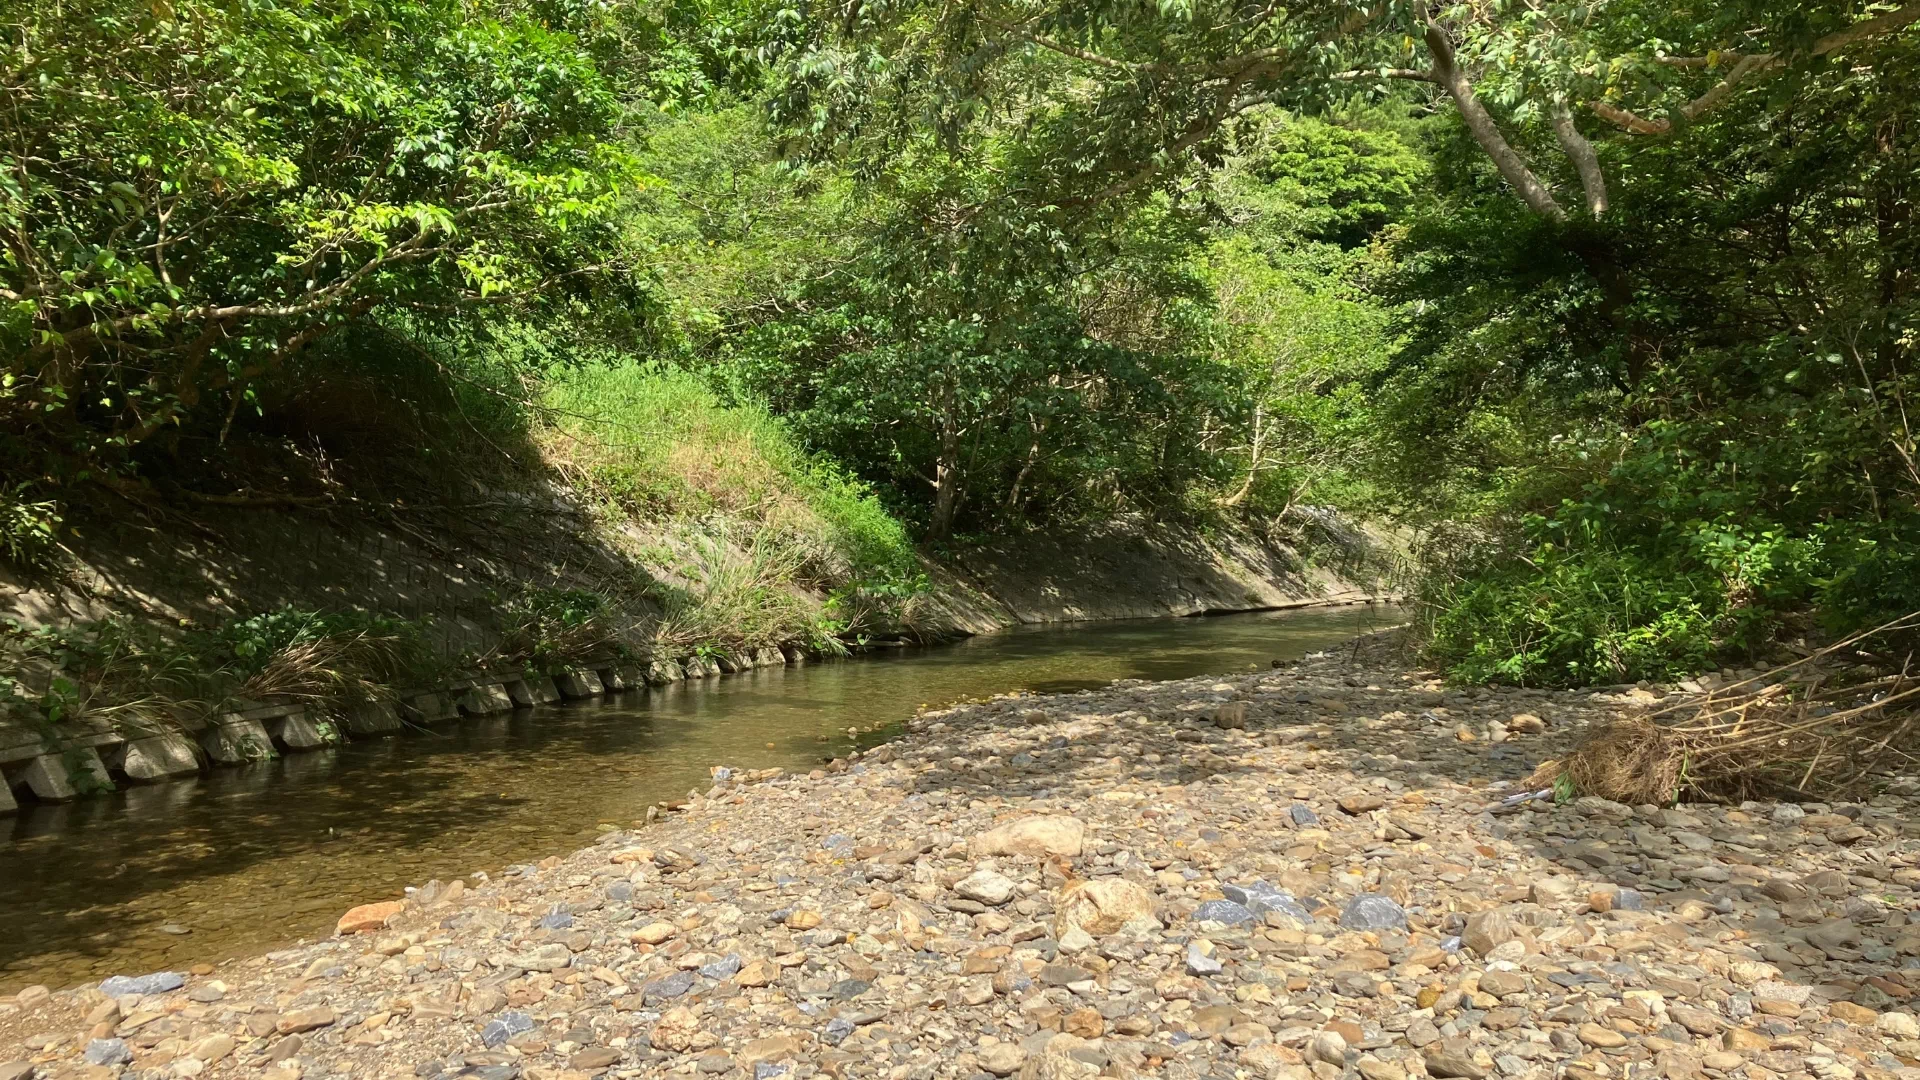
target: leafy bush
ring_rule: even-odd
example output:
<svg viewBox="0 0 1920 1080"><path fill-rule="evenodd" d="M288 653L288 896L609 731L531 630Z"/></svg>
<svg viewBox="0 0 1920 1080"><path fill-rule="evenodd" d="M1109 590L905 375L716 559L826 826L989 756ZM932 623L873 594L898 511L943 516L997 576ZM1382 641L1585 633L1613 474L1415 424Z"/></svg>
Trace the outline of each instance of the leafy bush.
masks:
<svg viewBox="0 0 1920 1080"><path fill-rule="evenodd" d="M59 503L54 500L34 497L35 485L22 483L10 488L0 487L0 560L20 570L45 571L54 565L58 533L62 523Z"/></svg>
<svg viewBox="0 0 1920 1080"><path fill-rule="evenodd" d="M528 589L505 605L501 618L506 630L494 658L551 675L567 665L591 654L623 651L617 636L617 610L605 595L590 590L534 587Z"/></svg>
<svg viewBox="0 0 1920 1080"><path fill-rule="evenodd" d="M1587 552L1574 558L1544 547L1517 569L1469 579L1428 597L1427 652L1455 678L1468 683L1498 682L1537 686L1566 686L1668 679L1687 675L1706 667L1730 645L1723 633L1727 599L1714 580L1621 552Z"/></svg>

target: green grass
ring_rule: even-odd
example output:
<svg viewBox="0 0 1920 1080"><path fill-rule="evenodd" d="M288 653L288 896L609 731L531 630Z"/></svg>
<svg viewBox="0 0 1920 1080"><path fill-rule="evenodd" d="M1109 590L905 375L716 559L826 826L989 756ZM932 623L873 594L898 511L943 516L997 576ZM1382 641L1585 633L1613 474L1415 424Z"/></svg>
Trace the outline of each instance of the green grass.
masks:
<svg viewBox="0 0 1920 1080"><path fill-rule="evenodd" d="M724 405L699 378L686 373L643 364L563 368L550 373L543 399L552 419L542 438L549 458L592 494L636 518L727 519L751 524L758 544L778 543L792 557L793 582L813 589L853 586L896 587L915 578L918 562L906 530L861 483L804 450L782 424L762 408L749 404Z"/></svg>

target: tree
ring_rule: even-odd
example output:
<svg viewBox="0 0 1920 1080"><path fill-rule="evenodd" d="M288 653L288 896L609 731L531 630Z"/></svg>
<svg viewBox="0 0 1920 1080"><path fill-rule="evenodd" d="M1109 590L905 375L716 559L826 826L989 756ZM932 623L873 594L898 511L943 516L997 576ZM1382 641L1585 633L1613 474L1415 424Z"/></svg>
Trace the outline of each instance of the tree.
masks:
<svg viewBox="0 0 1920 1080"><path fill-rule="evenodd" d="M1250 9L1221 0L1164 0L1152 5L1113 0L964 0L958 3L841 1L788 58L781 114L816 147L869 137L876 122L895 132L929 120L949 136L971 126L1010 122L1026 128L1036 158L1049 163L1049 197L1083 205L1174 182L1189 165L1218 163L1223 128L1252 109L1272 104L1313 111L1359 86L1383 90L1396 79L1430 85L1445 96L1488 161L1532 212L1557 221L1567 216L1563 186L1534 163L1532 153L1553 147L1590 216L1604 215L1610 203L1602 161L1578 114L1587 113L1626 133L1666 135L1781 74L1808 69L1920 22L1920 3L1797 3L1757 0L1700 11L1640 0L1598 8L1571 0L1504 0L1491 4L1442 4L1411 0L1362 5L1336 0ZM1071 77L1077 89L1050 97L1032 92L1034 82Z"/></svg>
<svg viewBox="0 0 1920 1080"><path fill-rule="evenodd" d="M80 0L18 8L0 51L0 297L8 303L0 337L7 370L0 398L16 470L63 469L56 462L18 460L45 449L103 480L130 449L194 417L214 398L230 421L256 381L341 323L382 309L444 319L481 308L526 305L625 276L606 224L618 192L635 178L627 152L606 138L619 104L578 42L530 8L504 7L485 17L443 0L323 0L319 3Z"/></svg>

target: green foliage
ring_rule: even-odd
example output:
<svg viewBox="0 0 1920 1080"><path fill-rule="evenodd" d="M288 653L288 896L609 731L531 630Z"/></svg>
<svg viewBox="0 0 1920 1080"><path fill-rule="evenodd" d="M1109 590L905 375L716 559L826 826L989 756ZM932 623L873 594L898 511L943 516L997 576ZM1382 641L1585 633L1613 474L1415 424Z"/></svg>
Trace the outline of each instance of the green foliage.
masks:
<svg viewBox="0 0 1920 1080"><path fill-rule="evenodd" d="M608 654L621 655L627 651L618 636L621 622L616 606L608 596L590 589L529 588L505 603L500 617L505 630L495 658L545 674L554 674L585 657Z"/></svg>
<svg viewBox="0 0 1920 1080"><path fill-rule="evenodd" d="M1722 631L1727 614L1724 595L1710 577L1685 577L1670 566L1626 552L1584 552L1575 559L1543 546L1513 570L1488 570L1466 581L1435 589L1427 598L1434 608L1427 630L1429 652L1455 678L1468 683L1504 682L1537 686L1567 686L1669 679L1696 672L1730 651L1733 644Z"/></svg>
<svg viewBox="0 0 1920 1080"><path fill-rule="evenodd" d="M1431 543L1430 648L1462 678L1560 684L1668 676L1764 650L1770 637L1861 626L1920 607L1920 280L1918 8L1751 0L1704 10L1652 3L1480 5L1306 3L1255 10L1217 0L904 0L797 8L748 0L656 0L620 6L513 0L483 10L439 0L82 1L26 8L0 50L10 108L0 115L0 557L47 570L85 482L127 497L254 490L257 478L384 499L555 469L592 497L646 568L663 641L691 648L891 632L921 581L913 542L1138 515L1202 526L1224 514L1295 520L1328 502L1434 536L1465 530L1491 546L1469 561ZM216 636L218 670L320 696L353 692L358 671L412 664L404 631L282 611ZM540 665L627 634L620 584L606 597L533 594L511 601L515 656Z"/></svg>
<svg viewBox="0 0 1920 1080"><path fill-rule="evenodd" d="M797 642L815 650L831 653L845 652L840 638L851 630L845 621L835 618L834 605L824 608L794 589L794 582L805 578L811 553L791 537L767 529L744 535L711 524L704 528L683 530L675 539L670 575L649 583L648 594L661 607L661 617L653 639L670 652L730 653Z"/></svg>
<svg viewBox="0 0 1920 1080"><path fill-rule="evenodd" d="M1372 126L1349 126L1311 117L1273 112L1255 113L1234 133L1242 148L1216 182L1228 189L1239 231L1258 236L1284 236L1295 249L1312 243L1331 243L1347 249L1365 246L1384 228L1401 220L1423 197L1432 171L1425 155L1395 132ZM1257 222L1247 221L1249 209L1260 215Z"/></svg>
<svg viewBox="0 0 1920 1080"><path fill-rule="evenodd" d="M438 666L420 626L407 620L363 612L323 612L288 607L235 620L216 629L187 635L182 644L198 666L218 671L243 683L257 678L291 656L349 642L380 642L381 649L361 651L362 669L354 675L386 686L426 677Z"/></svg>
<svg viewBox="0 0 1920 1080"><path fill-rule="evenodd" d="M10 105L3 116L5 185L0 187L0 288L7 300L0 336L8 373L0 392L0 463L72 477L123 464L129 451L176 427L212 423L257 400L254 387L330 328L371 311L416 311L453 321L504 305L560 315L624 275L608 215L636 172L613 132L619 104L581 43L561 25L587 30L591 16L509 5L484 13L440 0L337 0L293 6L255 0L234 3L83 0L25 7L0 49Z"/></svg>
<svg viewBox="0 0 1920 1080"><path fill-rule="evenodd" d="M62 520L58 502L52 499L35 498L36 485L25 481L10 488L0 487L0 560L18 569L32 571L44 571L53 569Z"/></svg>

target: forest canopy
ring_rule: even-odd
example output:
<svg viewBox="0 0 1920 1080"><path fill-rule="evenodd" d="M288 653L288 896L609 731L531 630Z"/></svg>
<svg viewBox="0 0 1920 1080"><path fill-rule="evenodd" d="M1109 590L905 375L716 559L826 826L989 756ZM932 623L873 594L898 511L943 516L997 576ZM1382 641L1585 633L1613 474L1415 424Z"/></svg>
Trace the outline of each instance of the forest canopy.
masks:
<svg viewBox="0 0 1920 1080"><path fill-rule="evenodd" d="M830 3L369 0L8 0L0 62L0 301L0 554L43 569L66 529L131 508L260 497L272 448L333 462L375 446L422 474L536 460L541 425L586 423L630 400L708 400L766 417L831 474L870 493L932 551L977 536L1137 516L1199 528L1229 518L1273 525L1327 507L1410 540L1427 651L1459 679L1560 685L1669 677L1920 609L1919 228L1920 3L1381 2L1278 5L1211 0L838 0ZM433 456L436 426L486 452Z"/></svg>

